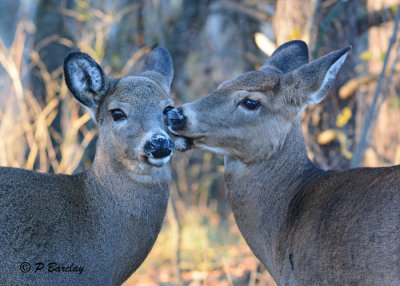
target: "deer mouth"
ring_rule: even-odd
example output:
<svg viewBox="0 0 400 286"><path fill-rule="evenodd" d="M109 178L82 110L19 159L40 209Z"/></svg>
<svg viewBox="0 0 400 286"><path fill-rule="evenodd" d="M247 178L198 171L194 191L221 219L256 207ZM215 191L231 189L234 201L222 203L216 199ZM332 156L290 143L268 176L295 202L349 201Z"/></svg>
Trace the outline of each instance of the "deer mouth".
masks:
<svg viewBox="0 0 400 286"><path fill-rule="evenodd" d="M194 143L193 138L183 136L179 135L172 134L171 136L174 141L175 146L175 150L177 150L181 152L183 152L193 148L195 146Z"/></svg>
<svg viewBox="0 0 400 286"><path fill-rule="evenodd" d="M144 162L149 165L154 167L158 167L159 168L163 166L169 162L172 155L172 152L171 154L165 157L161 158L155 158L147 156L144 156Z"/></svg>
<svg viewBox="0 0 400 286"><path fill-rule="evenodd" d="M175 144L175 150L182 152L192 149L196 148L198 140L200 140L205 137L203 136L187 136L180 134L184 132L178 131L180 132L173 130L169 125L168 128L170 135L173 140Z"/></svg>

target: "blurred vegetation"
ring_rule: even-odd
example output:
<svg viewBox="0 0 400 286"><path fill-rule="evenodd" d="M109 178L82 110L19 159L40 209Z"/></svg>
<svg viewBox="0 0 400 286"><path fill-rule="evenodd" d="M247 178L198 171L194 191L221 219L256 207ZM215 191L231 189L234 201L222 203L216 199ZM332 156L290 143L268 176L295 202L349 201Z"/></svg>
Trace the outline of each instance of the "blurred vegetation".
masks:
<svg viewBox="0 0 400 286"><path fill-rule="evenodd" d="M301 39L308 42L312 59L351 44L353 49L329 95L321 104L311 106L303 113L303 127L310 156L316 164L325 169L339 169L349 167L364 128L364 122L374 95L379 95L365 141L367 146L360 162L365 166L391 165L400 163L400 101L399 97L398 34L392 35L400 0L200 0L114 0L91 1L87 0L40 1L4 0L0 4L0 165L26 168L45 172L72 173L81 171L89 167L93 158L97 131L89 116L69 94L63 80L62 64L67 51L77 49L88 53L101 64L107 74L117 77L135 73L140 66L142 57L156 45L162 45L168 48L174 60L175 76L171 95L177 106L205 95L217 87L220 82L233 78L246 71L259 68L277 46L289 40ZM272 279L247 247L234 223L225 195L223 176L223 157L195 149L184 154L178 152L173 159L173 180L170 204L163 229L153 250L141 267L125 285L274 285ZM394 39L393 48L389 50L389 38ZM383 70L383 61L387 58L387 66ZM376 85L381 76L382 84Z"/></svg>

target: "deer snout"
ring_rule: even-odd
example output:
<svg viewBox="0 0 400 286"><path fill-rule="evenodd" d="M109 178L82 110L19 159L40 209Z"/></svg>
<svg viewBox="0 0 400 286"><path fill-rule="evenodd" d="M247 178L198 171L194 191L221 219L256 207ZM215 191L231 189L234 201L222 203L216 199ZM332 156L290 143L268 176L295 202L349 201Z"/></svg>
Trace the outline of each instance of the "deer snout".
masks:
<svg viewBox="0 0 400 286"><path fill-rule="evenodd" d="M169 110L166 114L166 124L173 130L182 130L185 126L186 122L186 118L183 113L182 107L178 108Z"/></svg>
<svg viewBox="0 0 400 286"><path fill-rule="evenodd" d="M159 159L167 157L174 151L175 145L173 141L168 137L162 134L155 134L150 140L145 143L144 150L147 155L157 159Z"/></svg>

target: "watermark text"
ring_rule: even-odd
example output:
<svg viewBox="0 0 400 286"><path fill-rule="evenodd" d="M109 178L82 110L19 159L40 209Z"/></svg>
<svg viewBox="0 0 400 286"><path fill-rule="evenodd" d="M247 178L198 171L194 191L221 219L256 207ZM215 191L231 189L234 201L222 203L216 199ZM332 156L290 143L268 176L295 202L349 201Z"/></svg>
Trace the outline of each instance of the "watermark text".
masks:
<svg viewBox="0 0 400 286"><path fill-rule="evenodd" d="M45 272L54 273L73 273L81 275L84 271L84 267L76 264L72 263L61 264L56 262L48 262L50 263L40 262L30 263L26 262L22 262L20 265L20 269L22 273L26 273L30 272L37 273Z"/></svg>

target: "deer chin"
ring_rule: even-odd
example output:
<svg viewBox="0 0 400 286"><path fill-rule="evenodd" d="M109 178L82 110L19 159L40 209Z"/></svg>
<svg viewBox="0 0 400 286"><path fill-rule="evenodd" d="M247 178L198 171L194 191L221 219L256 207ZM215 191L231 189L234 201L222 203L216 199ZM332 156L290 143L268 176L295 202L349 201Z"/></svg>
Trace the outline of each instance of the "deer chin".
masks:
<svg viewBox="0 0 400 286"><path fill-rule="evenodd" d="M145 157L145 163L153 167L157 167L158 168L162 167L169 162L172 155L172 152L171 155L167 156L168 157L161 158Z"/></svg>
<svg viewBox="0 0 400 286"><path fill-rule="evenodd" d="M167 164L170 160L172 154L166 157L157 159L158 158L152 158L145 155L143 155L139 158L134 160L125 158L122 162L125 167L133 172L138 175L148 175L152 173L154 168L160 168Z"/></svg>

